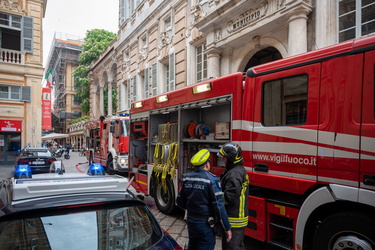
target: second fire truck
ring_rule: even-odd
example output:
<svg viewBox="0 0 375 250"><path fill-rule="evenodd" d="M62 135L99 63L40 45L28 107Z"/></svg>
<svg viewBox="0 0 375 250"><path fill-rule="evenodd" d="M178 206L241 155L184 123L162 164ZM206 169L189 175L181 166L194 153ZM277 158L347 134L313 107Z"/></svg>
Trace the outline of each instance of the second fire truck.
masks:
<svg viewBox="0 0 375 250"><path fill-rule="evenodd" d="M89 122L86 126L86 136L88 151L86 155L90 165L93 163L99 163L105 167L107 172L111 174L117 173L118 174L127 174L129 168L128 167L129 130L129 116L126 114L120 114L119 116L105 117L101 117L99 121L93 122Z"/></svg>
<svg viewBox="0 0 375 250"><path fill-rule="evenodd" d="M249 207L250 213L245 235L283 249L331 249L375 249L375 90L374 86L375 72L375 35L350 41L251 68L244 74L238 73L207 81L133 103L130 112L130 170L135 178L134 187L140 191L153 196L160 211L167 214L173 210L183 174L193 170L189 163L191 156L203 147L211 151L211 171L218 176L224 171L224 164L215 155L224 143L231 141L239 143L243 149L244 165L249 175L250 185Z"/></svg>

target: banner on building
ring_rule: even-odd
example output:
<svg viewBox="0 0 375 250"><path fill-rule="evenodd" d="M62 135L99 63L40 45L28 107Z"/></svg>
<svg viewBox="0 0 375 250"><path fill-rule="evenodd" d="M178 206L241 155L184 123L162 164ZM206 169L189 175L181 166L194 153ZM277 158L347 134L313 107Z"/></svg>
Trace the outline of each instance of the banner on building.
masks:
<svg viewBox="0 0 375 250"><path fill-rule="evenodd" d="M52 122L51 103L51 89L49 88L42 88L42 129L48 130L52 129Z"/></svg>
<svg viewBox="0 0 375 250"><path fill-rule="evenodd" d="M46 87L42 88L42 129L48 130L52 129L52 117L51 100L52 100L51 96L51 92L52 72L52 68L50 68L50 70L46 73L45 78L47 81Z"/></svg>

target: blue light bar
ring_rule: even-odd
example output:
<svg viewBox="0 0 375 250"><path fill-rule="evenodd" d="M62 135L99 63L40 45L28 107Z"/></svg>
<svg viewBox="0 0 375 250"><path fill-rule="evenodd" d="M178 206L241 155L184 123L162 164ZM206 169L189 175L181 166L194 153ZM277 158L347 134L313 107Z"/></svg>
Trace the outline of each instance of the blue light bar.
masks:
<svg viewBox="0 0 375 250"><path fill-rule="evenodd" d="M17 179L28 178L32 178L32 173L31 168L27 165L17 165L14 172L14 178Z"/></svg>
<svg viewBox="0 0 375 250"><path fill-rule="evenodd" d="M102 165L98 163L93 163L89 168L87 172L87 174L92 176L95 175L105 175L105 173L104 169Z"/></svg>

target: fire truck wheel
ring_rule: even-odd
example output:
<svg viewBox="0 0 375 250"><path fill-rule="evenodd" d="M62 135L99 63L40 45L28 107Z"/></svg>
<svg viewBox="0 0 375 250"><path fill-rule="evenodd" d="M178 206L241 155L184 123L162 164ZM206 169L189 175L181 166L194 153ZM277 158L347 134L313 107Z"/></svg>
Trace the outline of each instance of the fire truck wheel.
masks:
<svg viewBox="0 0 375 250"><path fill-rule="evenodd" d="M111 175L115 173L114 167L114 163L112 157L109 157L107 161L106 170L107 173Z"/></svg>
<svg viewBox="0 0 375 250"><path fill-rule="evenodd" d="M314 237L314 250L331 249L344 250L357 249L370 250L375 249L375 236L374 232L375 224L375 218L369 214L365 214L356 212L344 212L339 214L331 216L324 220L319 227Z"/></svg>
<svg viewBox="0 0 375 250"><path fill-rule="evenodd" d="M156 185L155 196L155 202L159 210L160 211L165 214L170 214L173 210L175 207L175 192L172 181L171 181L169 177L167 175L166 180L166 188L164 191L162 185L160 178Z"/></svg>

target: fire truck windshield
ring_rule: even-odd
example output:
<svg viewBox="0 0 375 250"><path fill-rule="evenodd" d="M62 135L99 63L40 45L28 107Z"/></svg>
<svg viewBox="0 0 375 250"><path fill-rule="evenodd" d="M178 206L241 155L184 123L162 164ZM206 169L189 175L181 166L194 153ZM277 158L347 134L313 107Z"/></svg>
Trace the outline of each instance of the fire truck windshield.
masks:
<svg viewBox="0 0 375 250"><path fill-rule="evenodd" d="M128 136L129 134L129 120L121 120L120 131L120 136Z"/></svg>

